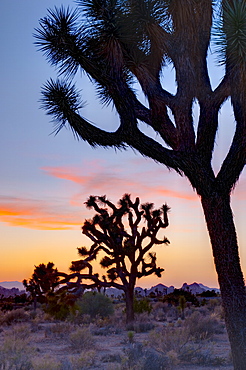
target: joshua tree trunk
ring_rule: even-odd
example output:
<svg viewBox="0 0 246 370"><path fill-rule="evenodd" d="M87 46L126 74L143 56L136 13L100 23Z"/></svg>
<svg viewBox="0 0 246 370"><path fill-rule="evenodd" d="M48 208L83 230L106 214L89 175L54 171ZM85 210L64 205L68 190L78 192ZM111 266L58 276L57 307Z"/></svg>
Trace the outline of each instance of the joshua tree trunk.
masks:
<svg viewBox="0 0 246 370"><path fill-rule="evenodd" d="M134 297L134 286L130 286L130 284L127 288L126 292L125 290L126 308L126 322L129 323L133 322L134 320L134 311L133 307Z"/></svg>
<svg viewBox="0 0 246 370"><path fill-rule="evenodd" d="M202 197L202 204L204 212L212 246L214 259L217 272L225 315L225 320L232 351L234 370L245 370L246 366L246 296L243 275L241 270L238 249L237 238L234 224L232 211L230 205L230 196L221 195L216 192L213 196L207 197Z"/></svg>

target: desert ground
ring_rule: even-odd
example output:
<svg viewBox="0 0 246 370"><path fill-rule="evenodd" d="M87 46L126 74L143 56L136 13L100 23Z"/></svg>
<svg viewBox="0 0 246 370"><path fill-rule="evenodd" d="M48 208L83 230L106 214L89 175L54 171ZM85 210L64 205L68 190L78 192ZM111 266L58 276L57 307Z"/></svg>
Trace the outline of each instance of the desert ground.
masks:
<svg viewBox="0 0 246 370"><path fill-rule="evenodd" d="M150 313L146 312L136 314L135 323L126 325L125 320L124 303L114 304L114 314L104 318L97 316L93 318L89 315L76 313L65 320L56 320L39 308L35 312L31 309L23 308L6 312L0 314L0 369L33 370L77 370L81 369L104 370L156 370L169 369L186 370L191 369L198 370L233 369L230 356L230 348L223 319L223 312L219 300L214 300L201 307L186 307L181 314L180 308L161 302L151 302L152 309Z"/></svg>

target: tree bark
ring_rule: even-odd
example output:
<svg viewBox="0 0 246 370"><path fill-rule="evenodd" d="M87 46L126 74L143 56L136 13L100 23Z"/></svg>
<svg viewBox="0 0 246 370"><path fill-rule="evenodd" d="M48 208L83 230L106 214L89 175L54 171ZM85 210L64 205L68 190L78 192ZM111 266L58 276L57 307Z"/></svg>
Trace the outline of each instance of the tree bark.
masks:
<svg viewBox="0 0 246 370"><path fill-rule="evenodd" d="M230 205L230 195L225 196L214 192L213 195L208 197L203 197L201 199L212 247L215 265L218 276L225 316L225 321L230 342L234 367L235 370L246 370L246 297L244 281L239 258L237 238L236 232L234 224L232 211Z"/></svg>
<svg viewBox="0 0 246 370"><path fill-rule="evenodd" d="M125 290L126 308L126 323L132 323L134 320L134 311L133 307L134 297L134 287L128 286L126 292Z"/></svg>

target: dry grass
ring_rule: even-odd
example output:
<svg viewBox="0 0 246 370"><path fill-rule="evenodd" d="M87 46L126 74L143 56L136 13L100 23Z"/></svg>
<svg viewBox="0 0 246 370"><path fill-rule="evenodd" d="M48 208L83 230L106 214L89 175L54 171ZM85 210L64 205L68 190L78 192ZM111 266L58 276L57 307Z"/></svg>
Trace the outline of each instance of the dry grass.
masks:
<svg viewBox="0 0 246 370"><path fill-rule="evenodd" d="M205 307L187 310L185 320L175 318L177 313L174 307L169 308L166 304L157 302L154 306L150 315L144 314L138 315L135 324L130 328L125 326L122 305L116 306L114 315L108 318L95 318L91 324L90 320L72 320L65 322L46 321L42 312L33 315L21 312L4 315L0 332L0 369L9 370L76 370L80 369L103 370L140 370L191 369L195 370L204 369L209 370L221 368L231 370L233 366L228 362L229 352L229 345L221 316L221 310L217 304L209 305ZM27 319L26 323L18 323L18 320ZM9 320L9 316L15 318Z"/></svg>

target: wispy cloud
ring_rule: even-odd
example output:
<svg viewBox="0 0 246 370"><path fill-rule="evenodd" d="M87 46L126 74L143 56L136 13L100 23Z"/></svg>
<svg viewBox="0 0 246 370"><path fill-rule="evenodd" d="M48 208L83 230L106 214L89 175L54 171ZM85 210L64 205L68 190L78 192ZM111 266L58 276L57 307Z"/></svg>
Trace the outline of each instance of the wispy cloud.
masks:
<svg viewBox="0 0 246 370"><path fill-rule="evenodd" d="M130 176L119 171L115 174L115 168L112 170L102 167L100 172L91 172L87 170L87 174L81 175L80 173L81 169L61 167L46 167L41 169L51 176L62 179L67 180L79 185L82 192L73 197L73 202L78 202L75 200L83 194L87 193L96 195L107 194L108 196L113 193L121 191L122 194L129 191L128 189L136 190L139 196L143 194L149 193L158 195L162 195L175 198L187 200L197 200L197 195L189 189L184 191L177 191L170 189L171 184L166 182L167 186L160 187L160 182L162 182L160 174L157 168L155 170L143 172L137 176ZM158 178L158 181L154 180ZM165 174L163 174L164 178ZM98 194L94 193L98 192Z"/></svg>
<svg viewBox="0 0 246 370"><path fill-rule="evenodd" d="M177 198L187 200L197 200L197 196L195 192L193 193L191 193L179 192L167 189L161 189L157 187L155 188L155 192L162 195L167 196L174 198Z"/></svg>
<svg viewBox="0 0 246 370"><path fill-rule="evenodd" d="M41 193L41 199L33 199L26 197L0 196L0 221L10 225L43 230L61 230L78 228L86 217L90 216L83 203L89 195L101 195L106 194L111 200L116 201L126 192L140 197L142 201L150 200L155 202L155 198L162 197L169 202L171 198L187 201L192 201L197 199L196 194L191 191L188 187L184 187L184 191L177 191L172 182L165 181L165 174L160 175L159 168L145 170L138 168L138 175L133 175L125 172L115 166L111 168L104 163L99 161L90 163L83 167L83 174L81 168L65 167L44 167L42 169L47 175L62 181L68 181L74 185L74 189L69 188L69 190L63 198L61 192L51 199L43 198ZM165 183L162 188L159 183Z"/></svg>
<svg viewBox="0 0 246 370"><path fill-rule="evenodd" d="M73 229L81 225L82 219L78 211L73 212L65 211L66 207L55 204L55 202L42 201L25 198L10 197L4 196L0 196L0 221L8 224L12 226L19 226L33 229L48 230L53 230L60 229L58 230Z"/></svg>

